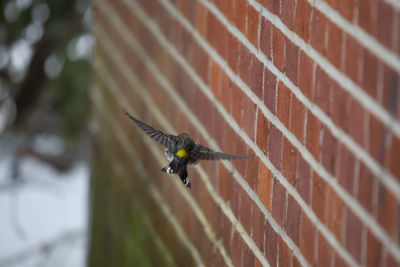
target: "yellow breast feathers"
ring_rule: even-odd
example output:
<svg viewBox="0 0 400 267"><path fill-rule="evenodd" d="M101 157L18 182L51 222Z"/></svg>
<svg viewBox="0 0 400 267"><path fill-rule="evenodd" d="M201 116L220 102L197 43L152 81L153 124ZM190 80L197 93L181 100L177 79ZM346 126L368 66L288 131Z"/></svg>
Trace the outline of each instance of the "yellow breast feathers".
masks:
<svg viewBox="0 0 400 267"><path fill-rule="evenodd" d="M176 154L177 156L181 158L185 158L189 156L188 155L187 151L183 149L179 149Z"/></svg>

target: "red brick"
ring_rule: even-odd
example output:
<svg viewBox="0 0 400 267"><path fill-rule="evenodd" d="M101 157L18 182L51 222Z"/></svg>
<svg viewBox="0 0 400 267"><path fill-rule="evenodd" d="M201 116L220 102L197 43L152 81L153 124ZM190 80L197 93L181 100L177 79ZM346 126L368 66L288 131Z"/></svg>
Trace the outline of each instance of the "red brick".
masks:
<svg viewBox="0 0 400 267"><path fill-rule="evenodd" d="M375 22L377 18L376 17L377 11L376 13L377 8L376 4L378 0L365 0L361 3L359 3L359 12L358 17L359 19L358 24L366 31L372 35L375 31Z"/></svg>
<svg viewBox="0 0 400 267"><path fill-rule="evenodd" d="M342 51L342 44L343 32L337 25L330 21L329 20L328 25L329 33L327 51L327 57L330 62L338 69L340 69L341 65ZM350 1L352 0L347 0Z"/></svg>
<svg viewBox="0 0 400 267"><path fill-rule="evenodd" d="M344 210L343 202L332 188L329 187L328 192L328 199L327 216L327 220L326 224L330 231L335 235L337 240L341 243L342 243L343 239L343 208Z"/></svg>
<svg viewBox="0 0 400 267"><path fill-rule="evenodd" d="M255 125L256 105L251 99L246 96L243 100L243 106L241 119L240 124L242 128L254 142L255 138Z"/></svg>
<svg viewBox="0 0 400 267"><path fill-rule="evenodd" d="M264 102L266 106L270 111L271 113L275 114L276 110L276 78L274 74L270 72L267 68L264 68L264 91L263 89L264 95Z"/></svg>
<svg viewBox="0 0 400 267"><path fill-rule="evenodd" d="M378 222L382 225L386 232L391 236L393 235L394 227L394 223L396 219L396 209L398 204L396 198L390 190L381 183L379 183L378 188L378 211L377 218Z"/></svg>
<svg viewBox="0 0 400 267"><path fill-rule="evenodd" d="M310 35L310 25L311 11L312 9L310 5L307 0L298 0L296 6L295 21L294 25L295 33L299 35L306 43L309 41Z"/></svg>
<svg viewBox="0 0 400 267"><path fill-rule="evenodd" d="M246 174L245 178L250 187L255 191L257 190L258 178L259 162L259 158L254 156L247 159L246 170ZM263 164L262 161L261 164ZM249 154L252 152L248 153Z"/></svg>
<svg viewBox="0 0 400 267"><path fill-rule="evenodd" d="M273 64L281 71L284 72L285 52L285 37L283 33L277 28L273 26L272 33L272 37L273 35L272 41Z"/></svg>
<svg viewBox="0 0 400 267"><path fill-rule="evenodd" d="M195 69L197 73L202 79L204 82L208 82L209 59L208 55L206 53L198 44L194 43L192 52L191 57L191 64Z"/></svg>
<svg viewBox="0 0 400 267"><path fill-rule="evenodd" d="M293 43L288 39L286 37L285 42L286 51L285 62L285 67L286 75L293 83L293 84L297 86L297 82L299 63L299 48Z"/></svg>
<svg viewBox="0 0 400 267"><path fill-rule="evenodd" d="M351 22L353 22L354 18L355 2L357 1L353 0L338 0L337 3L337 7L340 14L346 19Z"/></svg>
<svg viewBox="0 0 400 267"><path fill-rule="evenodd" d="M363 205L366 210L371 213L373 212L373 206L372 199L375 180L375 179L372 173L369 169L364 163L360 163L360 168L359 179L358 198L359 202Z"/></svg>
<svg viewBox="0 0 400 267"><path fill-rule="evenodd" d="M277 222L283 229L285 225L286 205L286 189L280 183L277 179L274 179L273 189L272 206L272 215L276 222Z"/></svg>
<svg viewBox="0 0 400 267"><path fill-rule="evenodd" d="M285 267L291 265L291 252L288 247L285 243L281 237L279 237L279 244L278 242L279 247L278 252L279 250L279 258L278 263L279 261L279 266Z"/></svg>
<svg viewBox="0 0 400 267"><path fill-rule="evenodd" d="M300 233L300 250L309 263L313 263L314 261L314 257L315 237L315 230L314 226L310 220L307 216L307 215L302 212L301 218Z"/></svg>
<svg viewBox="0 0 400 267"><path fill-rule="evenodd" d="M317 266L330 266L332 261L331 261L333 254L333 250L326 240L323 236L321 232L319 232L318 235L318 247L317 252L318 250L317 259Z"/></svg>
<svg viewBox="0 0 400 267"><path fill-rule="evenodd" d="M261 252L265 251L264 250L265 224L265 220L266 222L265 216L261 210L255 205L253 205L253 222L252 233L252 237L255 243Z"/></svg>
<svg viewBox="0 0 400 267"><path fill-rule="evenodd" d="M363 56L363 52L362 45L350 35L346 35L346 43L344 69L345 74L357 84L361 84L360 70L361 64L360 64Z"/></svg>
<svg viewBox="0 0 400 267"><path fill-rule="evenodd" d="M297 246L299 246L299 236L301 213L301 209L299 205L293 198L291 195L288 195L288 200L287 221L287 225L286 227L288 236L289 236L296 245Z"/></svg>
<svg viewBox="0 0 400 267"><path fill-rule="evenodd" d="M251 233L252 221L252 216L251 211L252 201L247 193L243 190L242 189L240 199L239 218L244 228L249 235Z"/></svg>
<svg viewBox="0 0 400 267"><path fill-rule="evenodd" d="M235 11L234 22L237 28L244 34L246 33L246 29L247 11L248 5L247 0L236 0L235 5Z"/></svg>
<svg viewBox="0 0 400 267"><path fill-rule="evenodd" d="M317 217L322 221L325 221L326 215L325 211L326 209L327 203L326 205L327 199L327 186L325 182L314 172L313 173L313 179L312 204L312 208Z"/></svg>
<svg viewBox="0 0 400 267"><path fill-rule="evenodd" d="M218 185L219 193L219 195L223 198L225 202L228 202L231 197L230 194L231 188L230 190L231 185L230 180L232 177L231 175L222 163L219 163L218 166L219 173L218 174L219 187Z"/></svg>
<svg viewBox="0 0 400 267"><path fill-rule="evenodd" d="M303 104L293 95L292 94L291 100L291 104L289 129L297 138L300 142L304 144L304 126L305 112L305 108Z"/></svg>
<svg viewBox="0 0 400 267"><path fill-rule="evenodd" d="M197 13L197 4L196 2L186 1L181 1L179 4L180 7L179 7L181 11L184 15L190 22L191 24L195 24L196 16L195 16ZM148 2L147 0L146 2Z"/></svg>
<svg viewBox="0 0 400 267"><path fill-rule="evenodd" d="M344 260L344 259L339 256L341 255L336 254L335 257L335 267L345 267L349 266Z"/></svg>
<svg viewBox="0 0 400 267"><path fill-rule="evenodd" d="M309 164L304 160L300 153L298 155L297 167L297 171L296 182L297 180L296 188L299 193L306 203L310 204L311 197L310 199L311 181L311 168Z"/></svg>
<svg viewBox="0 0 400 267"><path fill-rule="evenodd" d="M361 147L365 147L365 134L366 116L366 112L361 103L353 98L350 99L349 108L349 114L348 118L349 124L348 132L352 139L356 141Z"/></svg>
<svg viewBox="0 0 400 267"><path fill-rule="evenodd" d="M229 256L231 253L231 242L233 237L232 234L232 224L228 218L226 217L228 216L221 216L220 224L219 226L218 233L220 233L219 236L221 237L223 245L225 248ZM194 221L198 221L197 219Z"/></svg>
<svg viewBox="0 0 400 267"><path fill-rule="evenodd" d="M281 0L277 0L273 1L267 1L267 5L266 6L268 10L274 14L279 16L280 14L280 6L281 6L280 4Z"/></svg>
<svg viewBox="0 0 400 267"><path fill-rule="evenodd" d="M237 155L247 155L248 151L248 147L246 143L238 136L238 138L236 144L231 144L236 147L235 148L236 152L234 153ZM245 172L246 160L237 160L232 162L233 164L241 175L244 176L245 176Z"/></svg>
<svg viewBox="0 0 400 267"><path fill-rule="evenodd" d="M294 19L295 11L294 9L296 5L295 0L281 0L281 16L280 16L283 23L291 30L293 30L294 26Z"/></svg>
<svg viewBox="0 0 400 267"><path fill-rule="evenodd" d="M378 38L379 42L386 46L386 47L390 49L392 45L393 27L393 22L394 12L393 5L390 4L384 1L378 1L377 6L377 15L379 19L376 20L376 29L378 29L376 32L377 40Z"/></svg>
<svg viewBox="0 0 400 267"><path fill-rule="evenodd" d="M268 222L266 222L265 227L266 225L265 232L265 253L267 260L271 267L272 266L276 266L277 260L277 235Z"/></svg>
<svg viewBox="0 0 400 267"><path fill-rule="evenodd" d="M319 141L320 137L321 123L311 112L307 112L307 123L306 132L307 130L306 137L306 147L317 161L319 158Z"/></svg>
<svg viewBox="0 0 400 267"><path fill-rule="evenodd" d="M325 40L325 33L327 29L327 20L325 16L320 12L314 9L313 12L312 20L311 25L311 44L321 55L325 55L326 53Z"/></svg>
<svg viewBox="0 0 400 267"><path fill-rule="evenodd" d="M357 262L361 263L361 254L362 238L362 234L363 226L359 218L349 209L347 209L346 238L346 247L354 258L355 258Z"/></svg>
<svg viewBox="0 0 400 267"><path fill-rule="evenodd" d="M324 167L330 174L334 175L334 173L336 165L337 151L338 153L337 146L337 140L332 134L326 127L324 127L322 143L321 148L321 162Z"/></svg>
<svg viewBox="0 0 400 267"><path fill-rule="evenodd" d="M282 134L275 126L271 124L270 127L268 139L268 152L269 158L272 164L279 170L281 170L282 149Z"/></svg>
<svg viewBox="0 0 400 267"><path fill-rule="evenodd" d="M221 85L220 90L220 94L218 98L218 102L219 100L223 105L225 109L226 110L230 113L232 101L232 91L233 83L230 79L225 72L221 71L220 73Z"/></svg>
<svg viewBox="0 0 400 267"><path fill-rule="evenodd" d="M272 188L273 177L271 172L263 163L259 163L259 177L258 179L259 183L257 187L257 193L262 203L263 203L267 210L271 211Z"/></svg>
<svg viewBox="0 0 400 267"><path fill-rule="evenodd" d="M293 255L292 260L292 267L301 267L302 265L297 258Z"/></svg>
<svg viewBox="0 0 400 267"><path fill-rule="evenodd" d="M339 145L339 165L337 178L340 185L347 191L351 194L354 192L355 170L356 162L355 156L349 150L346 146L341 143Z"/></svg>
<svg viewBox="0 0 400 267"><path fill-rule="evenodd" d="M230 22L234 21L233 20L234 14L234 1L232 0L225 0L221 1L216 1L216 4L217 6L222 12L228 20Z"/></svg>
<svg viewBox="0 0 400 267"><path fill-rule="evenodd" d="M332 84L334 83L330 77L318 66L316 68L315 89L314 88L315 96L315 102L325 113L329 114L330 108L330 97L331 93L330 92Z"/></svg>
<svg viewBox="0 0 400 267"><path fill-rule="evenodd" d="M241 112L243 108L244 98L246 98L247 97L239 87L235 84L233 84L232 87L232 99L231 110L230 112L235 120L239 123L240 123L241 116Z"/></svg>
<svg viewBox="0 0 400 267"><path fill-rule="evenodd" d="M400 180L400 166L399 162L400 156L400 141L397 137L393 136L392 135L391 141L391 145L389 149L388 150L388 167L391 173L395 176L397 180Z"/></svg>
<svg viewBox="0 0 400 267"><path fill-rule="evenodd" d="M243 191L243 190L239 184L235 181L232 181L231 192L230 191L231 196L235 196L235 197L231 199L230 204L232 211L237 218L239 218L240 214L240 201L241 191Z"/></svg>
<svg viewBox="0 0 400 267"><path fill-rule="evenodd" d="M263 79L264 65L260 60L259 61L255 55L252 55L252 58L250 74L250 83L249 85L251 90L255 93L258 98L262 99L263 95Z"/></svg>
<svg viewBox="0 0 400 267"><path fill-rule="evenodd" d="M223 266L224 262L225 263L224 259L219 250L213 250L213 254L212 255L209 259L210 259L210 266Z"/></svg>
<svg viewBox="0 0 400 267"><path fill-rule="evenodd" d="M220 67L216 62L212 60L211 63L211 69L210 74L211 72L210 83L210 88L214 95L215 96L218 98L220 95L221 80L220 77L221 68Z"/></svg>
<svg viewBox="0 0 400 267"><path fill-rule="evenodd" d="M250 42L256 47L258 47L258 31L260 19L260 15L258 11L253 7L249 4L247 11L247 37Z"/></svg>
<svg viewBox="0 0 400 267"><path fill-rule="evenodd" d="M397 32L397 36L399 36L400 31L400 27L398 25L400 25L400 21L398 21L397 23L397 30L398 28ZM397 55L400 55L400 47L398 44L397 49L394 49L394 52L397 52Z"/></svg>
<svg viewBox="0 0 400 267"><path fill-rule="evenodd" d="M368 229L367 240L367 251L366 256L367 254L366 266L369 267L380 266L382 255L382 246L381 244L372 233Z"/></svg>
<svg viewBox="0 0 400 267"><path fill-rule="evenodd" d="M248 85L250 85L251 71L251 64L253 55L247 47L240 43L239 48L240 52L239 67L239 75L242 80Z"/></svg>
<svg viewBox="0 0 400 267"><path fill-rule="evenodd" d="M365 90L369 95L375 99L377 99L378 75L378 61L377 57L371 54L368 50L364 49L363 66L363 80L362 84L363 90Z"/></svg>
<svg viewBox="0 0 400 267"><path fill-rule="evenodd" d="M330 112L333 122L341 128L342 130L347 131L348 127L348 118L350 98L349 94L341 88L336 84L335 83L331 89L331 101L332 105L330 106L331 108L331 112Z"/></svg>
<svg viewBox="0 0 400 267"><path fill-rule="evenodd" d="M287 179L292 186L295 186L296 182L297 159L298 152L296 148L288 141L286 137L284 137L283 144L282 166L282 172L283 176Z"/></svg>
<svg viewBox="0 0 400 267"><path fill-rule="evenodd" d="M383 65L384 73L381 104L386 109L394 116L396 116L400 110L399 99L400 101L399 82L399 75L392 69L388 66L381 63Z"/></svg>
<svg viewBox="0 0 400 267"><path fill-rule="evenodd" d="M255 267L263 267L263 264L257 259L259 258L255 258ZM257 0L259 1L261 0Z"/></svg>
<svg viewBox="0 0 400 267"><path fill-rule="evenodd" d="M199 2L197 2L198 7L197 5L196 20L196 27L199 34L205 37L207 32L207 24L208 10L204 5Z"/></svg>
<svg viewBox="0 0 400 267"><path fill-rule="evenodd" d="M243 248L243 262L242 266L254 266L255 264L255 255L251 249L246 245L244 245Z"/></svg>
<svg viewBox="0 0 400 267"><path fill-rule="evenodd" d="M290 103L292 94L291 93L288 87L286 87L282 82L278 82L278 95L277 99L278 103L277 110L277 115L280 121L287 127L289 127L289 121Z"/></svg>
<svg viewBox="0 0 400 267"><path fill-rule="evenodd" d="M269 60L272 60L271 47L272 49L272 25L270 21L269 21L264 17L262 17L261 20L260 40L260 48L262 52L266 55Z"/></svg>
<svg viewBox="0 0 400 267"><path fill-rule="evenodd" d="M223 58L227 60L229 56L227 47L229 46L229 34L224 25L214 16L210 14L209 13L208 19L208 23L207 38L209 39L208 35L210 31L212 34L210 42L213 47L215 47L218 53Z"/></svg>
<svg viewBox="0 0 400 267"><path fill-rule="evenodd" d="M228 59L227 59L229 67L236 73L238 72L238 68L239 50L239 43L237 39L231 34L230 33L228 38L229 46L226 48L228 52Z"/></svg>
<svg viewBox="0 0 400 267"><path fill-rule="evenodd" d="M310 58L303 52L301 52L300 55L300 59L298 76L298 80L299 88L306 97L311 101L312 101L313 97L313 90L314 68L314 61Z"/></svg>
<svg viewBox="0 0 400 267"><path fill-rule="evenodd" d="M242 266L243 254L243 247L247 245L243 243L243 240L239 233L235 231L233 235L232 246L232 252L231 256L233 265L236 266Z"/></svg>
<svg viewBox="0 0 400 267"><path fill-rule="evenodd" d="M380 162L384 163L384 157L385 155L383 154L384 150L385 142L385 127L380 120L379 120L371 114L370 113L369 120L369 153L376 159Z"/></svg>
<svg viewBox="0 0 400 267"><path fill-rule="evenodd" d="M400 266L400 263L396 260L392 254L388 253L386 255L386 266L389 267Z"/></svg>
<svg viewBox="0 0 400 267"><path fill-rule="evenodd" d="M267 151L268 125L268 121L260 109L257 109L257 126L256 141L257 145L264 154L266 155Z"/></svg>

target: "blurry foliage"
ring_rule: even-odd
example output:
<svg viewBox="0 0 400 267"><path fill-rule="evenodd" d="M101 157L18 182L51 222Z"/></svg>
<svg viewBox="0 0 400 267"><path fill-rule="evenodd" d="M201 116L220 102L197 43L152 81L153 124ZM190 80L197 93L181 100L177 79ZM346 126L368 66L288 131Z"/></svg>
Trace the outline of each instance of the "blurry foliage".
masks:
<svg viewBox="0 0 400 267"><path fill-rule="evenodd" d="M89 0L69 0L65 1L43 0L9 0L0 2L1 9L0 20L0 61L0 102L1 110L6 111L6 125L10 127L31 135L49 132L60 136L69 141L79 138L85 129L88 107L89 58L93 41L90 32L91 13ZM0 134L4 127L0 125Z"/></svg>

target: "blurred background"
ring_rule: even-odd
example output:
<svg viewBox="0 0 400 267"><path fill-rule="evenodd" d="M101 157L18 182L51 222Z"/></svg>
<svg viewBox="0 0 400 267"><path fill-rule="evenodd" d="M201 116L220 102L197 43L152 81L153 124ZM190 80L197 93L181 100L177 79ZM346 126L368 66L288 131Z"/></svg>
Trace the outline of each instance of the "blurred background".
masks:
<svg viewBox="0 0 400 267"><path fill-rule="evenodd" d="M36 0L1 0L0 21L0 266L85 266L87 246L88 197L90 148L87 135L88 103L88 84L90 77L90 61L94 42L91 30L91 2L87 0L54 1Z"/></svg>

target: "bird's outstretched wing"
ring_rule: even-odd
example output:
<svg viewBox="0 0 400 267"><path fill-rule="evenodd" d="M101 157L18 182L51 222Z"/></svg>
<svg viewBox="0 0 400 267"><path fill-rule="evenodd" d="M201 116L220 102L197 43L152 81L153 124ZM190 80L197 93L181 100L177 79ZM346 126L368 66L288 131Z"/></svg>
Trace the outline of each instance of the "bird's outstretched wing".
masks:
<svg viewBox="0 0 400 267"><path fill-rule="evenodd" d="M228 160L245 159L249 157L250 156L239 156L227 154L221 152L217 152L211 149L200 144L196 143L193 149L190 154L191 156L197 160Z"/></svg>
<svg viewBox="0 0 400 267"><path fill-rule="evenodd" d="M128 113L125 109L123 109L124 113L134 122L135 122L138 127L142 129L145 133L158 142L162 145L169 149L173 146L174 143L172 139L173 136L164 133L139 120L134 117Z"/></svg>

